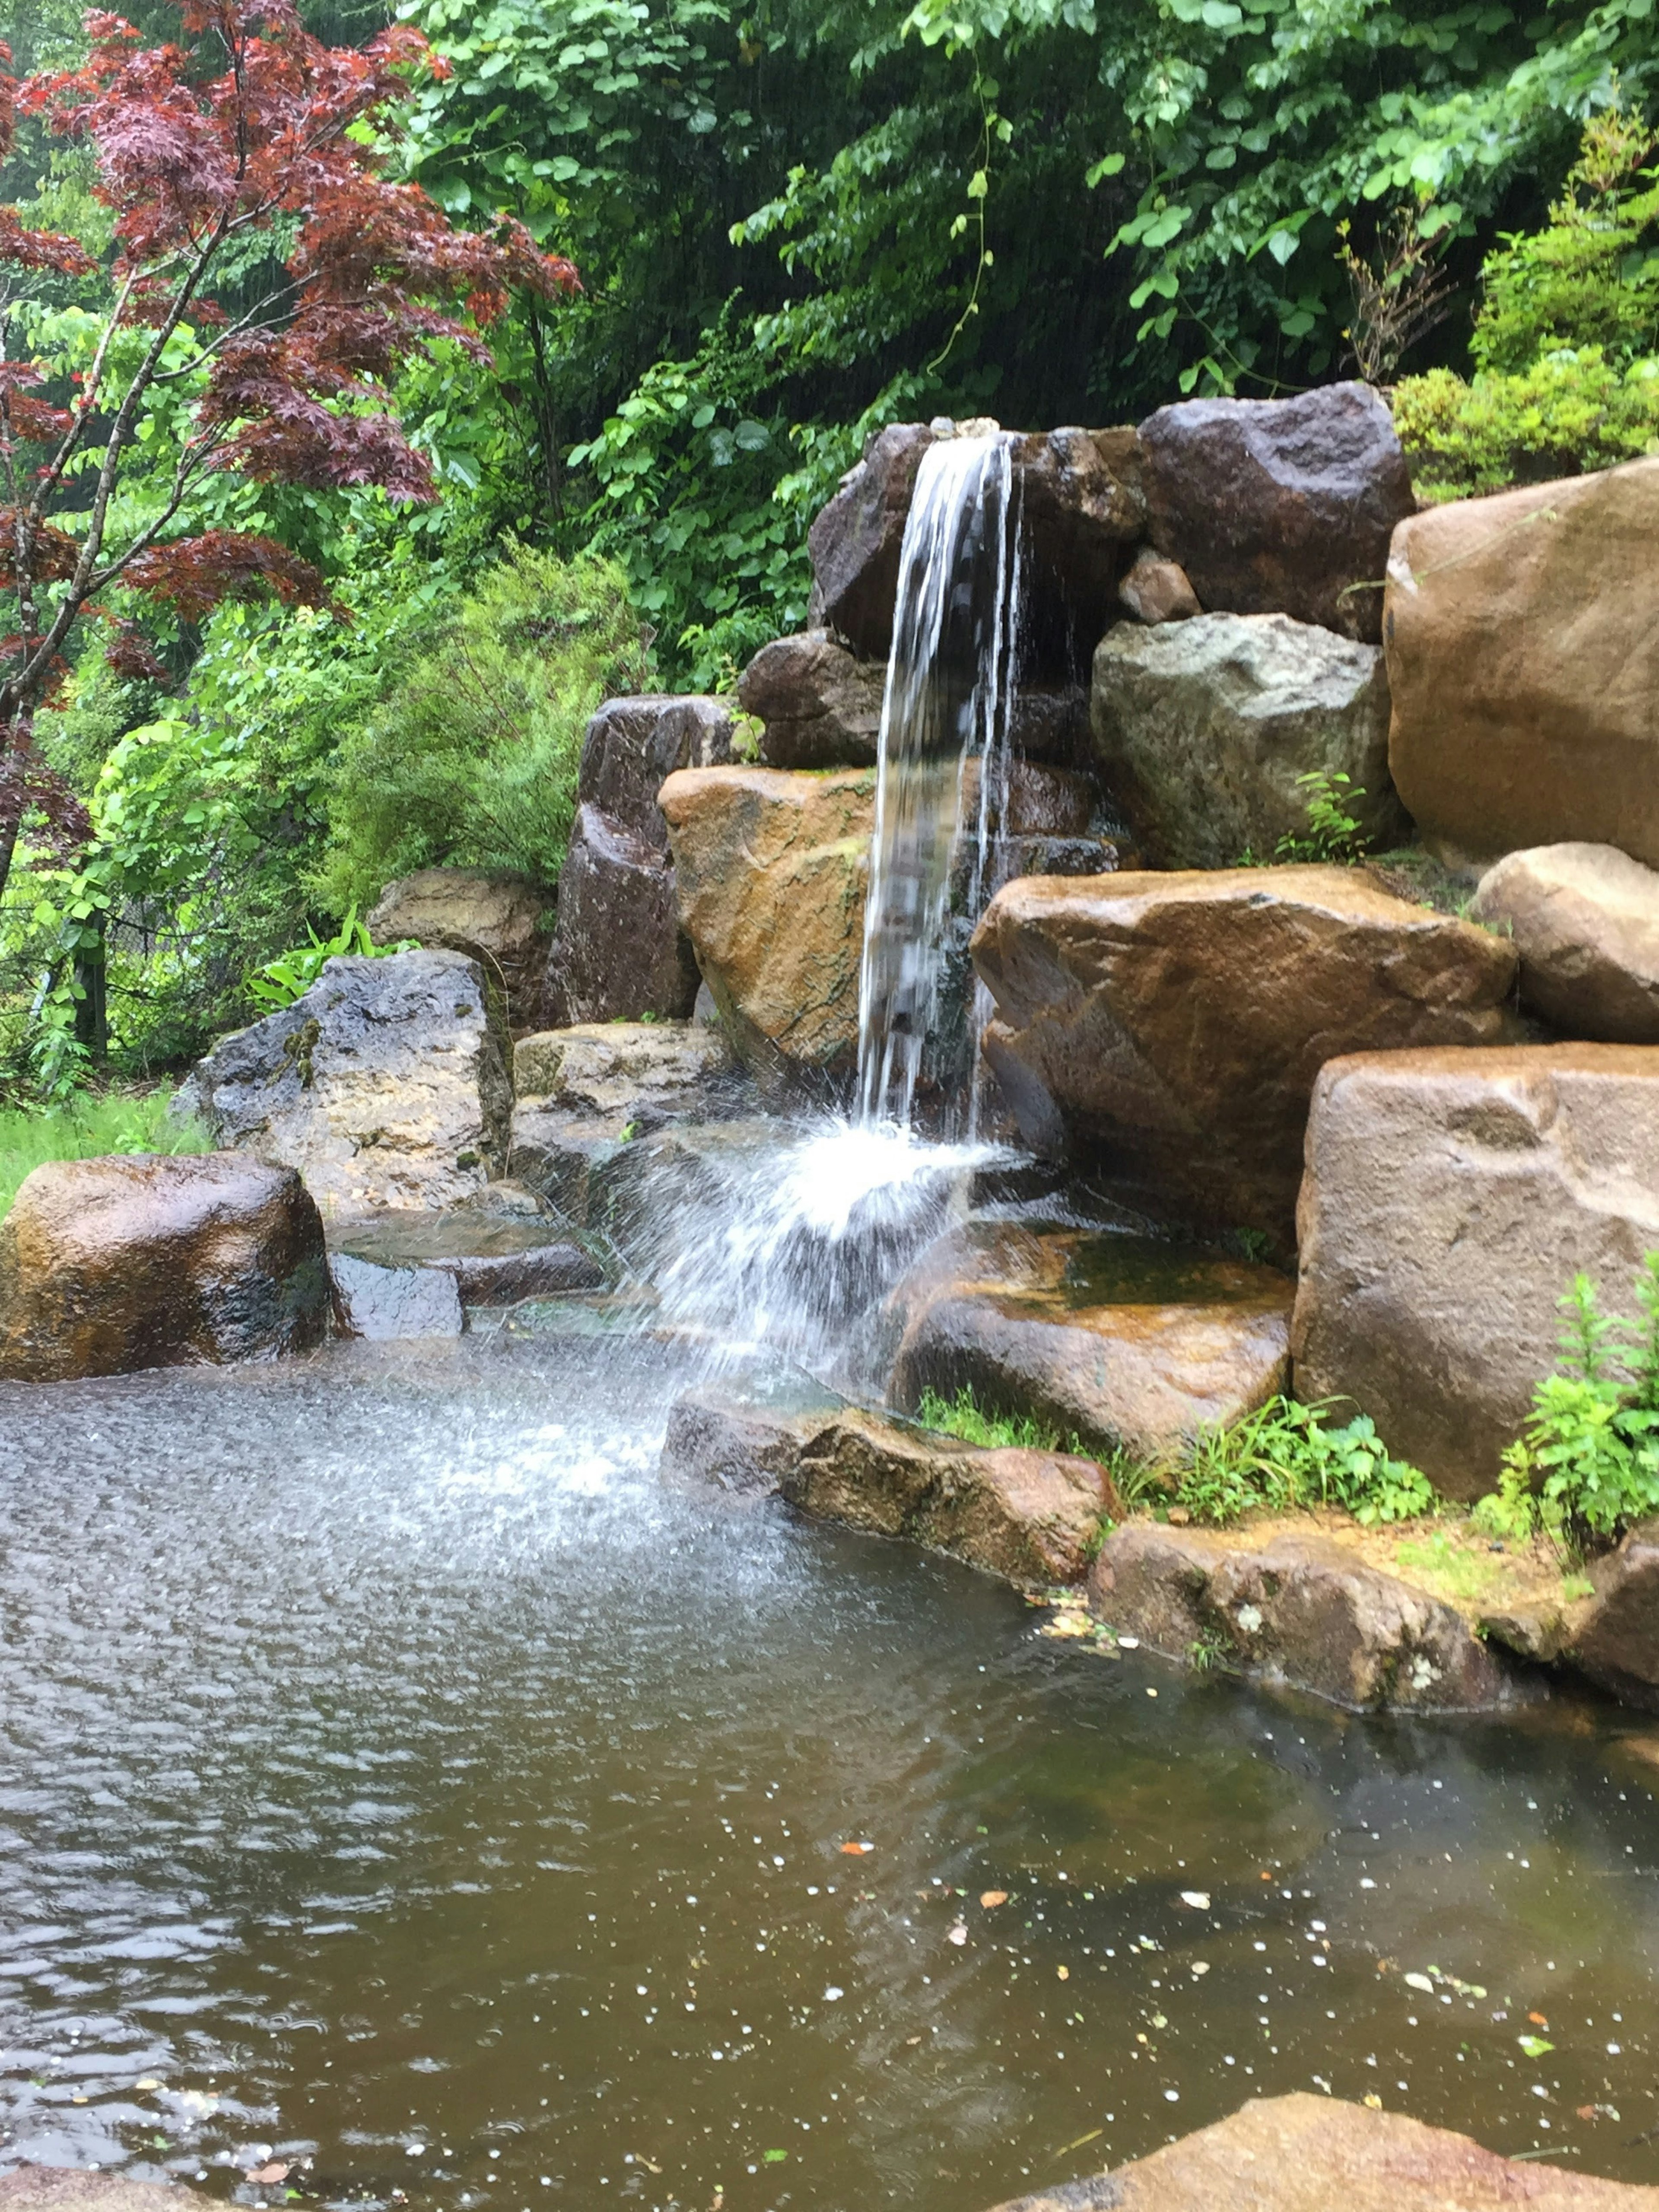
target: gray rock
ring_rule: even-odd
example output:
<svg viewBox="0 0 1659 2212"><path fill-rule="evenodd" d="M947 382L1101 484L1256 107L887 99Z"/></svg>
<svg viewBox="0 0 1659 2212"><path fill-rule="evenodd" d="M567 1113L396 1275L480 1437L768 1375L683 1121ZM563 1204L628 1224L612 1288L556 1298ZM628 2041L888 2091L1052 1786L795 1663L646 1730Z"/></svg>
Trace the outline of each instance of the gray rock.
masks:
<svg viewBox="0 0 1659 2212"><path fill-rule="evenodd" d="M663 1474L681 1481L707 1483L738 1493L776 1494L795 1477L803 1451L846 1410L844 1402L828 1393L811 1393L806 1404L787 1399L775 1402L709 1388L684 1393L671 1409L660 1462Z"/></svg>
<svg viewBox="0 0 1659 2212"><path fill-rule="evenodd" d="M577 816L559 885L557 921L547 965L543 1006L551 1024L638 1018L647 1012L679 1019L690 1014L699 987L695 957L678 928L672 865L657 794L665 778L678 768L714 765L729 759L732 725L725 704L708 697L645 696L610 700L589 723L580 772Z"/></svg>
<svg viewBox="0 0 1659 2212"><path fill-rule="evenodd" d="M902 537L921 459L935 435L926 424L892 425L877 433L808 531L808 544L815 580L813 616L849 639L859 653L884 662L890 650Z"/></svg>
<svg viewBox="0 0 1659 2212"><path fill-rule="evenodd" d="M872 765L878 761L886 662L860 660L823 629L779 639L762 648L742 673L738 693L743 708L764 724L759 758L773 767L805 769Z"/></svg>
<svg viewBox="0 0 1659 2212"><path fill-rule="evenodd" d="M1568 1036L1631 1044L1659 1043L1659 873L1609 844L1563 843L1511 853L1483 877L1470 909L1473 917L1511 936L1519 956L1521 994L1534 1011Z"/></svg>
<svg viewBox="0 0 1659 2212"><path fill-rule="evenodd" d="M455 951L424 950L374 958L350 956L329 960L316 984L289 1006L223 1040L198 1066L194 1078L197 1109L218 1144L298 1169L326 1219L388 1208L444 1207L471 1199L505 1164L512 1096L502 1035L490 1013L483 975L477 963Z"/></svg>
<svg viewBox="0 0 1659 2212"><path fill-rule="evenodd" d="M1634 1316L1633 1276L1644 1252L1659 1246L1659 1055L1644 1048L1587 1045L1366 1053L1329 1061L1314 1086L1299 1214L1302 1268L1291 1333L1296 1390L1304 1401L1346 1400L1373 1417L1392 1450L1421 1468L1446 1495L1471 1500L1496 1486L1501 1455L1525 1423L1534 1386L1556 1365L1561 1297L1579 1270L1597 1281L1607 1310Z"/></svg>
<svg viewBox="0 0 1659 2212"><path fill-rule="evenodd" d="M1659 1523L1647 1522L1630 1530L1613 1553L1594 1562L1589 1573L1595 1594L1588 1605L1574 1607L1565 1655L1572 1665L1621 1700L1651 1711L1659 1710Z"/></svg>
<svg viewBox="0 0 1659 2212"><path fill-rule="evenodd" d="M1388 406L1376 392L1360 383L1343 383L1272 402L1217 398L1182 402L1158 410L1139 427L1152 543L1159 553L1182 564L1205 609L1248 614L1280 612L1372 641L1380 640L1383 585L1393 527L1416 509L1409 474Z"/></svg>
<svg viewBox="0 0 1659 2212"><path fill-rule="evenodd" d="M419 1268L446 1274L455 1282L464 1305L501 1306L526 1299L604 1289L605 1273L586 1248L548 1221L492 1218L469 1206L442 1214L383 1214L336 1231L333 1253L391 1270Z"/></svg>
<svg viewBox="0 0 1659 2212"><path fill-rule="evenodd" d="M1409 828L1388 771L1389 692L1381 650L1283 615L1212 614L1151 629L1120 623L1103 638L1094 659L1093 724L1097 760L1147 854L1164 866L1218 868L1237 865L1248 850L1258 861L1272 859L1280 837L1307 836L1309 794L1297 778L1314 773L1349 777L1344 804L1371 844L1398 842Z"/></svg>
<svg viewBox="0 0 1659 2212"><path fill-rule="evenodd" d="M532 1024L538 1011L543 972L553 916L553 891L528 878L513 873L439 867L420 871L388 885L368 919L372 939L381 945L411 938L422 945L459 951L477 960L505 994L508 1020L516 1026Z"/></svg>
<svg viewBox="0 0 1659 2212"><path fill-rule="evenodd" d="M1119 591L1120 604L1137 620L1150 626L1188 619L1203 611L1184 569L1149 547L1142 547L1123 578Z"/></svg>
<svg viewBox="0 0 1659 2212"><path fill-rule="evenodd" d="M1089 690L1079 683L1021 685L1015 692L1010 713L1009 743L1013 754L1030 761L1085 770L1091 765Z"/></svg>
<svg viewBox="0 0 1659 2212"><path fill-rule="evenodd" d="M19 1381L53 1381L175 1365L269 1359L316 1346L328 1333L329 1304L321 1221L313 1201L292 1170L221 1152L203 1157L129 1156L43 1164L24 1179L0 1227L0 1377Z"/></svg>
<svg viewBox="0 0 1659 2212"><path fill-rule="evenodd" d="M370 1340L459 1337L465 1328L465 1315L459 1286L454 1275L419 1265L392 1266L359 1257L349 1251L331 1250L328 1261L337 1322L343 1334Z"/></svg>

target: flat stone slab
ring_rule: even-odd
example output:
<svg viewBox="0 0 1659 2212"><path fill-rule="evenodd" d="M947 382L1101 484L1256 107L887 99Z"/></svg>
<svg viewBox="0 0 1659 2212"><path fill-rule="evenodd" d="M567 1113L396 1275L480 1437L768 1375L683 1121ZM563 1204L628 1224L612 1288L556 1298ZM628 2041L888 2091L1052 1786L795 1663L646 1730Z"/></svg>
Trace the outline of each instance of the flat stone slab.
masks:
<svg viewBox="0 0 1659 2212"><path fill-rule="evenodd" d="M439 1217L416 1212L387 1214L337 1227L329 1252L337 1316L349 1333L372 1338L455 1335L462 1329L466 1306L503 1307L523 1300L592 1292L606 1287L606 1271L584 1245L548 1218L495 1217L469 1207Z"/></svg>
<svg viewBox="0 0 1659 2212"><path fill-rule="evenodd" d="M175 2208L197 2193L185 2187L134 2181L106 2172L40 2166L22 2166L0 2176L0 2206L6 2212L161 2212L163 2197ZM203 2191L198 2202L211 2202Z"/></svg>
<svg viewBox="0 0 1659 2212"><path fill-rule="evenodd" d="M1553 2164L1508 2160L1460 2134L1344 2100L1300 2093L1249 2103L1228 2118L1104 2176L1060 2185L1000 2208L999 2212L1659 2212L1659 2189L1565 2172Z"/></svg>

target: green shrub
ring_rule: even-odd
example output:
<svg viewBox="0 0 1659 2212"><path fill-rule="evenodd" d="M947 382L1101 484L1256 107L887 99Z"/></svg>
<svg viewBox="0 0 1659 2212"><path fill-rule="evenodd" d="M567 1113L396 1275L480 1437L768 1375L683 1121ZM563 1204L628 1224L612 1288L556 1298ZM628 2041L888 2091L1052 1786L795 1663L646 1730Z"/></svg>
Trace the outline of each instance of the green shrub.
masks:
<svg viewBox="0 0 1659 2212"><path fill-rule="evenodd" d="M1524 1434L1505 1454L1499 1486L1475 1507L1476 1523L1492 1535L1522 1542L1541 1532L1573 1560L1612 1544L1632 1522L1659 1510L1659 1252L1647 1254L1635 1285L1643 1318L1633 1325L1602 1315L1596 1286L1586 1274L1578 1274L1561 1303L1565 1319L1559 1370L1537 1385Z"/></svg>
<svg viewBox="0 0 1659 2212"><path fill-rule="evenodd" d="M1196 1520L1219 1524L1255 1510L1283 1511L1322 1504L1340 1506L1364 1525L1411 1519L1432 1510L1436 1499L1425 1475L1388 1454L1370 1417L1360 1415L1337 1430L1326 1427L1322 1410L1280 1395L1232 1425L1209 1425L1199 1431L1173 1479L1178 1501Z"/></svg>
<svg viewBox="0 0 1659 2212"><path fill-rule="evenodd" d="M20 1185L33 1169L47 1162L133 1153L199 1154L213 1149L208 1136L195 1122L171 1122L165 1119L173 1094L170 1085L140 1093L80 1094L63 1105L39 1112L16 1110L0 1114L0 1217L8 1211Z"/></svg>
<svg viewBox="0 0 1659 2212"><path fill-rule="evenodd" d="M314 888L332 913L371 904L388 881L423 866L447 865L508 868L552 882L562 865L574 815L577 769L586 722L605 696L651 688L654 674L647 636L632 611L620 569L588 556L567 562L517 545L460 602L390 696L348 732L330 781L331 843Z"/></svg>
<svg viewBox="0 0 1659 2212"><path fill-rule="evenodd" d="M294 949L267 963L247 978L248 993L264 1008L276 1011L292 1004L315 983L328 959L345 955L379 958L414 947L416 939L402 939L377 946L353 905L335 937L322 940L308 928L308 944Z"/></svg>
<svg viewBox="0 0 1659 2212"><path fill-rule="evenodd" d="M1280 861L1351 864L1363 857L1364 843L1359 819L1347 810L1366 796L1363 787L1355 787L1346 773L1315 770L1298 776L1296 783L1305 797L1309 826L1304 836L1288 834L1279 838L1274 851Z"/></svg>

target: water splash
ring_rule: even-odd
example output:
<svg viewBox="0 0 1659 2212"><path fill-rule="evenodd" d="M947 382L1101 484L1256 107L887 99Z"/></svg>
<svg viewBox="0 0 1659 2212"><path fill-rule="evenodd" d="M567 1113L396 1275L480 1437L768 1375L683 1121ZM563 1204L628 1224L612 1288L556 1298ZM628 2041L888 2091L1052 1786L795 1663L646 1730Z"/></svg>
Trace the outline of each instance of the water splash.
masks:
<svg viewBox="0 0 1659 2212"><path fill-rule="evenodd" d="M903 538L893 647L885 690L860 981L858 1098L860 1121L909 1127L940 1009L940 988L964 801L973 785L974 840L963 901L970 917L978 915L1006 802L1010 709L1018 639L1020 514L1010 436L938 440L922 456Z"/></svg>

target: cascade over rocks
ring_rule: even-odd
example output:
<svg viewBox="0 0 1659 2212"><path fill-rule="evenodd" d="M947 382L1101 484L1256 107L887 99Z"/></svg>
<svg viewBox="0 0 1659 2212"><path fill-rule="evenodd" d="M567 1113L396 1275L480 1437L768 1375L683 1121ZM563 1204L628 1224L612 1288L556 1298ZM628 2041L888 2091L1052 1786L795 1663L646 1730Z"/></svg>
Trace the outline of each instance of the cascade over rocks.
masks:
<svg viewBox="0 0 1659 2212"><path fill-rule="evenodd" d="M732 720L724 703L709 696L638 696L610 700L592 717L585 740L579 776L577 815L559 884L557 921L544 988L545 1018L551 1027L638 1018L647 1013L682 1019L691 1013L699 985L696 963L680 933L668 838L656 795L665 778L678 769L717 764L731 758Z"/></svg>
<svg viewBox="0 0 1659 2212"><path fill-rule="evenodd" d="M1426 838L1480 859L1566 840L1613 844L1647 866L1659 866L1659 625L1654 617L1654 547L1659 541L1659 457L1602 472L1430 508L1401 524L1389 559L1384 635L1394 707L1389 763L1401 798Z"/></svg>
<svg viewBox="0 0 1659 2212"><path fill-rule="evenodd" d="M198 1065L180 1096L180 1108L196 1111L220 1145L298 1170L326 1218L388 1209L442 1207L465 1202L505 1164L512 1095L504 1039L491 1012L483 974L477 963L454 951L420 950L380 957L343 956L327 961L317 982L292 1005L222 1040Z"/></svg>
<svg viewBox="0 0 1659 2212"><path fill-rule="evenodd" d="M1133 1193L1137 1203L1206 1224L1260 1229L1285 1253L1291 1249L1308 1103L1320 1066L1337 1052L1501 1041L1516 962L1513 947L1478 927L1393 897L1361 871L1322 866L1017 881L998 892L974 937L974 963L997 1003L984 1039L986 1055L1026 1139L1039 1152L1081 1162Z"/></svg>
<svg viewBox="0 0 1659 2212"><path fill-rule="evenodd" d="M1170 1455L1205 1423L1236 1421L1286 1387L1289 1375L1288 1327L1294 1288L1276 1271L1137 1237L1072 1231L1038 1232L1006 1222L973 1222L933 1244L888 1297L884 1333L896 1343L888 1393L895 1407L913 1413L929 1389L949 1399L968 1387L981 1406L1030 1413L1091 1445L1149 1461Z"/></svg>
<svg viewBox="0 0 1659 2212"><path fill-rule="evenodd" d="M760 756L765 765L789 769L874 766L878 761L886 663L859 659L823 629L781 638L763 647L744 671L738 685L740 705L764 724Z"/></svg>
<svg viewBox="0 0 1659 2212"><path fill-rule="evenodd" d="M1332 1060L1314 1086L1300 1207L1301 1273L1291 1334L1296 1390L1303 1400L1350 1399L1372 1417L1394 1452L1420 1467L1445 1495L1471 1500L1496 1486L1501 1452L1522 1431L1534 1384L1556 1365L1561 1297L1581 1270L1598 1282L1607 1310L1633 1315L1632 1279L1644 1252L1659 1246L1659 1054L1641 1048L1584 1044L1471 1050L1385 1051Z"/></svg>
<svg viewBox="0 0 1659 2212"><path fill-rule="evenodd" d="M1659 874L1613 846L1567 842L1510 854L1485 875L1469 909L1474 918L1510 934L1519 957L1522 997L1540 1016L1569 1036L1626 1043L1659 1043Z"/></svg>
<svg viewBox="0 0 1659 2212"><path fill-rule="evenodd" d="M1129 1634L1167 1657L1186 1662L1200 1649L1255 1679L1296 1688L1351 1711L1469 1711L1516 1702L1525 1693L1506 1662L1492 1652L1453 1607L1363 1561L1330 1535L1258 1526L1218 1531L1133 1522L1109 1534L1089 1574L1091 1608L1120 1635Z"/></svg>
<svg viewBox="0 0 1659 2212"><path fill-rule="evenodd" d="M850 770L817 775L733 766L680 771L660 791L677 873L680 918L732 1042L744 1061L763 1074L845 1073L855 1060L866 886L875 792L874 772Z"/></svg>
<svg viewBox="0 0 1659 2212"><path fill-rule="evenodd" d="M1387 769L1390 702L1381 651L1284 615L1207 614L1151 629L1120 623L1106 634L1095 653L1092 710L1097 758L1144 849L1158 865L1176 868L1222 868L1235 865L1247 851L1267 860L1282 837L1307 835L1308 795L1297 778L1317 773L1350 779L1344 802L1373 846L1398 842L1408 828Z"/></svg>
<svg viewBox="0 0 1659 2212"><path fill-rule="evenodd" d="M552 893L530 878L512 872L437 867L416 872L386 886L366 923L373 941L382 944L413 938L422 945L459 951L478 962L488 978L505 992L507 1021L514 1027L532 1024L538 1012L551 920Z"/></svg>
<svg viewBox="0 0 1659 2212"><path fill-rule="evenodd" d="M1381 636L1382 586L1393 530L1416 506L1405 458L1387 404L1370 386L1349 381L1279 400L1200 399L1164 407L1142 422L1139 433L1151 542L1158 552L1182 566L1205 610L1243 614L1281 613L1374 642Z"/></svg>
<svg viewBox="0 0 1659 2212"><path fill-rule="evenodd" d="M0 1377L32 1382L125 1373L155 1367L274 1358L318 1345L328 1332L330 1304L323 1229L317 1206L294 1171L225 1152L198 1157L137 1155L44 1164L25 1178L0 1228Z"/></svg>

